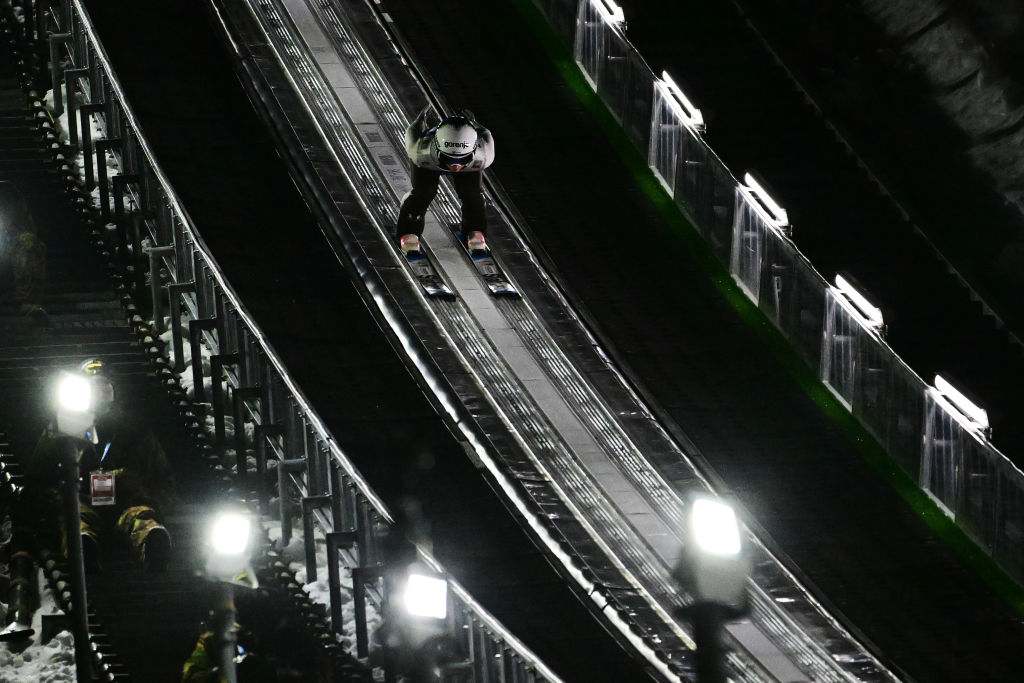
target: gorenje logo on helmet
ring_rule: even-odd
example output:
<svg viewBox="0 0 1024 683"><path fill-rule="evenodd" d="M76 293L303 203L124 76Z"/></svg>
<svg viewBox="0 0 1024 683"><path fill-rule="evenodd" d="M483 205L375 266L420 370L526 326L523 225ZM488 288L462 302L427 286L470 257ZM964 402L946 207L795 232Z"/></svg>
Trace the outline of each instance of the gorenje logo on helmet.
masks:
<svg viewBox="0 0 1024 683"><path fill-rule="evenodd" d="M454 142L444 141L443 145L447 148L457 147L456 148L468 149L471 146L467 143L463 142Z"/></svg>

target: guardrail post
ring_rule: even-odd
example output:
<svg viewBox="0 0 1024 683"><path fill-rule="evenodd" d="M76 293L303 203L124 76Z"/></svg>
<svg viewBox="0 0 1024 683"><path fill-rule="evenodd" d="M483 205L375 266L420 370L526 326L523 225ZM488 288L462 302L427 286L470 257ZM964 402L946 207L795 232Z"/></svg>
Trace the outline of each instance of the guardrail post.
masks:
<svg viewBox="0 0 1024 683"><path fill-rule="evenodd" d="M192 370L194 385L194 402L205 402L206 394L203 384L202 364L202 347L201 343L203 331L213 330L216 326L216 320L211 318L189 320L190 343L192 358Z"/></svg>
<svg viewBox="0 0 1024 683"><path fill-rule="evenodd" d="M91 115L105 112L105 105L101 103L93 103L79 106L81 130L81 146L85 172L86 190L90 192L96 187L96 182L93 155L92 130L90 123Z"/></svg>
<svg viewBox="0 0 1024 683"><path fill-rule="evenodd" d="M342 633L342 610L340 585L339 550L343 548L349 549L356 543L356 534L352 532L331 532L326 535L327 545L327 558L331 621L331 628L333 633Z"/></svg>
<svg viewBox="0 0 1024 683"><path fill-rule="evenodd" d="M289 545L291 540L292 524L292 515L287 502L288 480L288 474L295 471L301 471L305 466L305 460L300 458L294 459L283 458L279 461L277 470L278 474L278 488L279 514L281 525L281 539L282 547ZM287 452L288 435L286 431L283 435L285 442Z"/></svg>
<svg viewBox="0 0 1024 683"><path fill-rule="evenodd" d="M326 495L302 497L303 536L303 541L305 553L306 573L306 582L311 583L317 581L317 569L315 552L316 548L313 523L313 509L330 503L330 497Z"/></svg>
<svg viewBox="0 0 1024 683"><path fill-rule="evenodd" d="M106 153L111 149L120 147L121 142L120 138L107 138L94 141L97 158L97 173L99 193L100 214L104 225L110 222L110 210L109 206L110 188L108 185L108 177L106 159Z"/></svg>
<svg viewBox="0 0 1024 683"><path fill-rule="evenodd" d="M331 501L332 523L332 527L335 531L347 528L345 517L344 503L345 493L344 476L340 465L334 458L330 458L329 465L329 478Z"/></svg>
<svg viewBox="0 0 1024 683"><path fill-rule="evenodd" d="M215 423L215 448L219 451L223 451L225 444L225 408L223 380L223 367L237 363L237 354L214 354L210 356L211 372L211 385L212 401Z"/></svg>
<svg viewBox="0 0 1024 683"><path fill-rule="evenodd" d="M270 438L284 435L284 427L279 423L272 424L261 424L256 426L254 431L257 484L257 495L260 514L266 514L268 503L268 497L266 487L266 477L267 445Z"/></svg>
<svg viewBox="0 0 1024 683"><path fill-rule="evenodd" d="M67 121L69 141L72 146L77 148L79 141L76 117L76 102L77 98L75 84L75 79L84 76L88 77L89 71L87 68L70 68L64 70L65 91L67 108Z"/></svg>
<svg viewBox="0 0 1024 683"><path fill-rule="evenodd" d="M365 595L366 586L369 582L379 579L384 569L380 567L358 566L351 569L353 580L353 598L356 628L357 657L366 658L369 653L369 638L366 614Z"/></svg>
<svg viewBox="0 0 1024 683"><path fill-rule="evenodd" d="M112 178L112 187L114 211L114 222L117 228L118 250L119 256L127 263L129 259L129 252L128 247L129 241L124 198L129 184L138 182L138 175L119 174Z"/></svg>
<svg viewBox="0 0 1024 683"><path fill-rule="evenodd" d="M236 452L236 474L239 481L244 482L247 476L247 446L245 438L244 415L245 402L260 397L260 387L238 387L233 391L234 403L234 440Z"/></svg>
<svg viewBox="0 0 1024 683"><path fill-rule="evenodd" d="M322 473L321 461L323 457L324 450L313 435L310 441L312 442L311 447L307 448L306 458L307 466L307 491L312 494L320 494L324 492L325 488Z"/></svg>
<svg viewBox="0 0 1024 683"><path fill-rule="evenodd" d="M65 112L64 99L60 83L61 72L58 46L67 42L72 37L72 33L52 33L47 38L50 56L49 69L51 77L51 85L54 95L54 116L59 117Z"/></svg>
<svg viewBox="0 0 1024 683"><path fill-rule="evenodd" d="M135 257L134 272L135 287L136 291L142 291L145 287L145 269L142 267L144 262L142 251L142 227L147 216L141 211L136 211L131 214L131 233L132 253Z"/></svg>
<svg viewBox="0 0 1024 683"><path fill-rule="evenodd" d="M170 328L172 332L172 345L174 356L174 364L173 368L176 373L182 373L185 369L183 349L183 336L181 330L181 294L194 289L195 283L191 281L179 283L169 283L167 287L169 296L169 310ZM158 335L164 333L162 315L161 318L154 318L154 329Z"/></svg>
<svg viewBox="0 0 1024 683"><path fill-rule="evenodd" d="M158 335L164 331L163 322L163 315L161 302L160 269L160 260L163 255L173 252L173 247L169 246L148 247L144 250L149 258L150 281L151 315L154 321L155 330Z"/></svg>

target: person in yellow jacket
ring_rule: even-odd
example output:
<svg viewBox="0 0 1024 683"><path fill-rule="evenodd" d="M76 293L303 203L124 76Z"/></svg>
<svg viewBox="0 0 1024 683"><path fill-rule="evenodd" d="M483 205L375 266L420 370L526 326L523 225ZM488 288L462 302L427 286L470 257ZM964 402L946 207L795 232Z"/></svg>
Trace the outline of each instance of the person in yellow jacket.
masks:
<svg viewBox="0 0 1024 683"><path fill-rule="evenodd" d="M319 646L302 633L303 628L294 622L286 594L274 589L262 587L256 590L235 591L234 601L237 617L234 628L237 634L236 671L238 683L326 683L332 680L329 664ZM218 660L219 641L213 630L205 630L199 637L193 650L183 666L181 683L222 683L225 679ZM210 623L217 622L215 615Z"/></svg>
<svg viewBox="0 0 1024 683"><path fill-rule="evenodd" d="M81 531L87 570L99 570L99 544L107 529L115 528L125 535L147 571L163 571L170 557L171 539L157 511L172 503L174 496L174 478L165 454L157 438L115 401L105 364L95 358L81 364L80 372L97 380L97 386L110 385L105 403L98 411L92 440L81 442L79 450L79 474L84 483L81 504ZM66 543L57 511L61 509L57 490L62 441L53 423L44 428L26 472L27 488L31 487L30 502L33 518L40 520L43 533L52 535L59 528L61 550L66 552ZM97 474L105 475L110 483L110 496L97 497L93 476Z"/></svg>

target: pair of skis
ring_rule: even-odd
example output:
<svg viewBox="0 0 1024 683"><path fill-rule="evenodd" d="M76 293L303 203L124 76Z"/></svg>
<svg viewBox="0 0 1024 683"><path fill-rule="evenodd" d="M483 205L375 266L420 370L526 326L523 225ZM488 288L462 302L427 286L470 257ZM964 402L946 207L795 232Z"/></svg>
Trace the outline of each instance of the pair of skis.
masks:
<svg viewBox="0 0 1024 683"><path fill-rule="evenodd" d="M461 226L455 225L451 226L456 235L456 239L487 286L493 296L518 296L518 292L494 258L489 249L469 249L462 237ZM444 298L455 298L455 293L440 275L435 265L422 249L403 253L424 292L431 297Z"/></svg>

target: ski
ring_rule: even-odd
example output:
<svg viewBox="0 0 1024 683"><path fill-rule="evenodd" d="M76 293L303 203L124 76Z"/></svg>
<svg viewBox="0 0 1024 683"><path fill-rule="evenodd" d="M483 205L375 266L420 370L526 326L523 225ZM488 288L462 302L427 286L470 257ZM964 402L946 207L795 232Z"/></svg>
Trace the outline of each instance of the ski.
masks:
<svg viewBox="0 0 1024 683"><path fill-rule="evenodd" d="M429 297L446 298L455 298L455 294L439 274L434 266L427 257L425 252L421 250L403 252L405 258L424 291Z"/></svg>
<svg viewBox="0 0 1024 683"><path fill-rule="evenodd" d="M484 281L493 296L519 296L519 292L511 282L493 256L489 248L479 249L469 249L463 239L460 225L454 224L450 226L463 250L469 257L474 266Z"/></svg>

